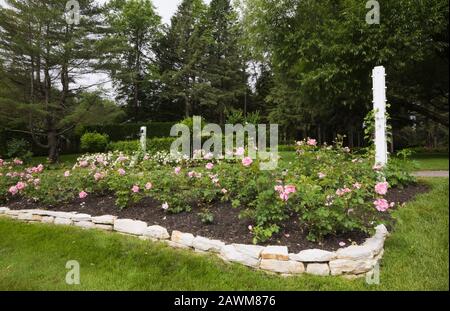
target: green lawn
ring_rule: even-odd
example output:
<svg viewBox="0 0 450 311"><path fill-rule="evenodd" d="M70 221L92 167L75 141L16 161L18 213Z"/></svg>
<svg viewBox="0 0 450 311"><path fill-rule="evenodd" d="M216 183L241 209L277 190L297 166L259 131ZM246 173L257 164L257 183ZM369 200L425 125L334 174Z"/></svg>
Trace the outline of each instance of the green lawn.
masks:
<svg viewBox="0 0 450 311"><path fill-rule="evenodd" d="M449 170L449 155L447 154L441 154L437 153L439 154L419 154L413 155L412 160L416 161L418 165L418 169L423 170Z"/></svg>
<svg viewBox="0 0 450 311"><path fill-rule="evenodd" d="M143 241L113 233L94 231L86 231L72 227L62 227L40 224L26 224L0 217L0 290L449 290L449 272L448 249L449 244L448 203L448 179L426 179L432 187L432 192L418 197L416 201L395 212L398 223L395 231L386 243L386 248L381 270L381 285L367 285L363 279L351 281L338 277L315 277L304 275L289 278L267 275L236 264L230 265L210 255L202 255L188 251L172 249L162 244ZM81 284L70 286L65 284L65 265L68 260L77 260L81 267Z"/></svg>

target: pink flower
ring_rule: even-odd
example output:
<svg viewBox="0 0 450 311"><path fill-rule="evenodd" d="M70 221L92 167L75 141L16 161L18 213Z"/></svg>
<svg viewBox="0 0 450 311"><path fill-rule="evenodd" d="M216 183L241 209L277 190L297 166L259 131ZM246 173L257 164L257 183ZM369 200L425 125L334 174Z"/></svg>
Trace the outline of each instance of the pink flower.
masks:
<svg viewBox="0 0 450 311"><path fill-rule="evenodd" d="M221 192L224 194L227 194L228 192L228 190L224 188L222 190L221 188Z"/></svg>
<svg viewBox="0 0 450 311"><path fill-rule="evenodd" d="M0 167L3 166L4 160L0 158Z"/></svg>
<svg viewBox="0 0 450 311"><path fill-rule="evenodd" d="M281 185L276 185L274 188L275 191L280 192L284 192L284 187Z"/></svg>
<svg viewBox="0 0 450 311"><path fill-rule="evenodd" d="M380 164L376 164L371 168L374 170L378 171L382 169L384 167Z"/></svg>
<svg viewBox="0 0 450 311"><path fill-rule="evenodd" d="M284 191L286 194L295 193L297 191L295 186L293 185L286 185Z"/></svg>
<svg viewBox="0 0 450 311"><path fill-rule="evenodd" d="M84 160L80 162L79 165L79 166L83 168L88 167L88 165L89 165L87 161Z"/></svg>
<svg viewBox="0 0 450 311"><path fill-rule="evenodd" d="M240 147L236 149L236 151L235 155L238 156L243 156L245 153L245 149L242 147Z"/></svg>
<svg viewBox="0 0 450 311"><path fill-rule="evenodd" d="M279 194L280 199L284 201L288 201L289 197L289 194L288 194L284 192L283 192Z"/></svg>
<svg viewBox="0 0 450 311"><path fill-rule="evenodd" d="M153 189L152 188L152 184L153 183L150 182L146 183L145 188L147 190Z"/></svg>
<svg viewBox="0 0 450 311"><path fill-rule="evenodd" d="M375 185L375 191L377 194L384 195L387 193L389 185L388 182L380 182Z"/></svg>
<svg viewBox="0 0 450 311"><path fill-rule="evenodd" d="M207 168L205 169L212 170L214 166L213 163L207 163L205 167Z"/></svg>
<svg viewBox="0 0 450 311"><path fill-rule="evenodd" d="M348 147L344 147L344 150L343 148L344 152L349 153L350 152L350 148Z"/></svg>
<svg viewBox="0 0 450 311"><path fill-rule="evenodd" d="M174 172L177 176L181 171L181 167L177 167L174 169Z"/></svg>
<svg viewBox="0 0 450 311"><path fill-rule="evenodd" d="M336 195L341 196L345 195L346 193L350 193L352 190L351 189L346 187L347 188L342 188L337 190L336 193Z"/></svg>
<svg viewBox="0 0 450 311"><path fill-rule="evenodd" d="M168 210L169 208L169 204L166 202L162 204L162 209L164 210Z"/></svg>
<svg viewBox="0 0 450 311"><path fill-rule="evenodd" d="M206 153L208 154L205 154L204 158L205 160L209 160L213 158L214 155L210 152Z"/></svg>
<svg viewBox="0 0 450 311"><path fill-rule="evenodd" d="M134 185L131 190L132 190L133 193L138 193L140 190L139 186L135 185Z"/></svg>
<svg viewBox="0 0 450 311"><path fill-rule="evenodd" d="M18 192L19 191L16 186L13 186L9 188L9 192L13 195L16 195Z"/></svg>
<svg viewBox="0 0 450 311"><path fill-rule="evenodd" d="M326 174L325 174L321 172L319 172L318 175L319 179L322 179L326 177Z"/></svg>
<svg viewBox="0 0 450 311"><path fill-rule="evenodd" d="M71 175L70 172L71 171L65 171L64 173L64 177L69 177Z"/></svg>
<svg viewBox="0 0 450 311"><path fill-rule="evenodd" d="M377 199L374 203L376 209L381 212L384 212L389 209L390 206L387 200L383 199Z"/></svg>
<svg viewBox="0 0 450 311"><path fill-rule="evenodd" d="M14 159L13 163L16 165L22 165L23 163L23 161L19 159L15 158L17 159Z"/></svg>
<svg viewBox="0 0 450 311"><path fill-rule="evenodd" d="M314 139L308 138L307 143L309 146L316 146L317 144L317 143L316 139Z"/></svg>
<svg viewBox="0 0 450 311"><path fill-rule="evenodd" d="M79 198L81 199L85 199L88 195L85 191L81 191L79 194Z"/></svg>
<svg viewBox="0 0 450 311"><path fill-rule="evenodd" d="M339 241L339 246L343 247L344 245L345 247L346 243L341 241L340 243Z"/></svg>
<svg viewBox="0 0 450 311"><path fill-rule="evenodd" d="M353 187L356 189L361 189L362 185L359 183L357 182L353 184Z"/></svg>
<svg viewBox="0 0 450 311"><path fill-rule="evenodd" d="M189 173L188 171L188 176L189 178L193 178L195 176L195 172L194 171L190 171Z"/></svg>
<svg viewBox="0 0 450 311"><path fill-rule="evenodd" d="M40 180L38 177L36 180L35 178L33 182L35 186L38 186L40 184Z"/></svg>
<svg viewBox="0 0 450 311"><path fill-rule="evenodd" d="M253 161L250 157L246 157L242 159L242 164L247 167L249 167L253 162Z"/></svg>
<svg viewBox="0 0 450 311"><path fill-rule="evenodd" d="M22 182L18 182L16 186L16 187L19 191L23 190L26 186L26 184Z"/></svg>
<svg viewBox="0 0 450 311"><path fill-rule="evenodd" d="M106 176L102 173L97 172L97 173L94 174L94 177L95 181L98 181L104 178Z"/></svg>
<svg viewBox="0 0 450 311"><path fill-rule="evenodd" d="M253 231L253 226L251 225L249 225L248 228L249 231Z"/></svg>
<svg viewBox="0 0 450 311"><path fill-rule="evenodd" d="M119 175L124 176L126 173L127 172L123 169L122 168L118 169L118 171Z"/></svg>

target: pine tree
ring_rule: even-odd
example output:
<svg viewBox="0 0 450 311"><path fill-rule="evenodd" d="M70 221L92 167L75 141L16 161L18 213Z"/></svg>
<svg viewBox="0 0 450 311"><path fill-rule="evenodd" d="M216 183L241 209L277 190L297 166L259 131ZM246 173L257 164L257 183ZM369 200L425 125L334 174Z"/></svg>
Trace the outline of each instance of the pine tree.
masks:
<svg viewBox="0 0 450 311"><path fill-rule="evenodd" d="M77 79L83 74L94 70L96 61L94 45L98 34L99 11L93 0L80 0L81 18L79 25L66 23L65 14L65 2L54 0L35 1L31 0L8 0L6 7L0 8L0 57L4 66L0 85L8 85L12 91L0 92L1 123L2 127L16 128L20 125L24 129L17 130L31 135L36 144L49 150L49 158L51 162L57 161L59 153L58 146L63 135L82 122L89 110L82 113L76 111L77 119L74 114L80 102L75 96L86 90L76 85ZM97 121L105 120L110 114L99 115ZM95 100L95 104L105 104Z"/></svg>

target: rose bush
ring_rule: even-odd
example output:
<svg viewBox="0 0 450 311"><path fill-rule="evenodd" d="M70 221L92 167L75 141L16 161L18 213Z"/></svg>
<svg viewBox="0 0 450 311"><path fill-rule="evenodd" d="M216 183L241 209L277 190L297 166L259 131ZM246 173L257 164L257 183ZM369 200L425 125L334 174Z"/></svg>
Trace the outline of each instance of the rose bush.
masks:
<svg viewBox="0 0 450 311"><path fill-rule="evenodd" d="M0 159L0 201L5 202L16 197L23 197L47 204L68 202L75 199L84 200L92 195L114 194L118 207L123 208L148 196L158 201L162 209L168 213L190 212L194 207L203 211L198 214L205 224L214 221L207 209L217 202L229 203L232 208L241 208L240 217L250 218L255 243L266 240L279 231L285 220L297 216L300 226L307 231L309 240L319 240L328 235L357 230L368 232L377 224L393 205L384 198L390 187L398 187L414 181L405 168L405 164L397 160L384 169L373 165L373 158L369 155L353 155L350 149L339 143L334 146L319 146L315 139L307 139L297 143L296 158L290 162L280 161L277 170L265 171L259 170L259 160L248 158L244 149L235 150L236 160L213 159L211 152L194 151L194 158L162 152L151 154L113 152L81 156L71 169L45 170L44 166L27 167L18 159L9 162Z"/></svg>

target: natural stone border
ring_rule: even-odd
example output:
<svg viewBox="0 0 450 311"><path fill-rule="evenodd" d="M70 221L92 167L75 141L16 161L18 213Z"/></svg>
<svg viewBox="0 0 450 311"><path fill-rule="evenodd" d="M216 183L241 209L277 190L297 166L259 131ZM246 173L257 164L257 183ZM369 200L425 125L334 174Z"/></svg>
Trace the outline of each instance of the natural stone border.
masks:
<svg viewBox="0 0 450 311"><path fill-rule="evenodd" d="M310 249L301 251L297 254L289 253L287 246L265 246L238 244L226 244L219 240L215 240L178 231L173 231L171 236L166 228L156 225L149 226L143 221L128 219L121 219L111 215L95 216L74 212L60 212L35 209L31 210L11 210L6 207L0 207L0 215L28 222L37 222L76 226L86 229L98 229L117 232L138 237L145 240L162 241L173 247L188 249L192 249L198 252L209 252L214 253L227 262L234 262L265 271L285 275L295 275L303 273L322 276L335 275L341 275L354 277L364 276L371 273L383 255L384 249L384 242L389 233L384 225L377 226L375 235L368 239L361 245L352 245L345 248L341 248L334 252L317 249Z"/></svg>

